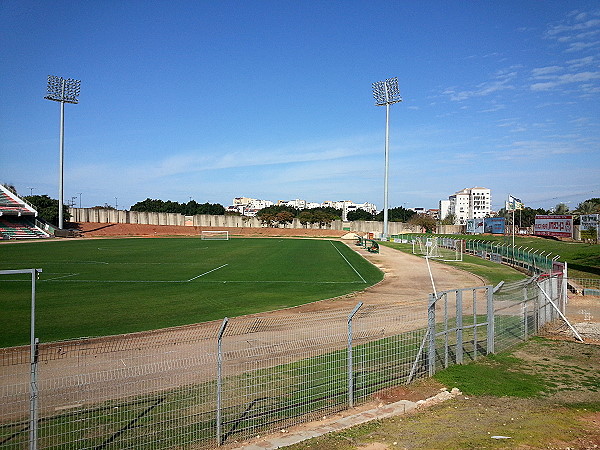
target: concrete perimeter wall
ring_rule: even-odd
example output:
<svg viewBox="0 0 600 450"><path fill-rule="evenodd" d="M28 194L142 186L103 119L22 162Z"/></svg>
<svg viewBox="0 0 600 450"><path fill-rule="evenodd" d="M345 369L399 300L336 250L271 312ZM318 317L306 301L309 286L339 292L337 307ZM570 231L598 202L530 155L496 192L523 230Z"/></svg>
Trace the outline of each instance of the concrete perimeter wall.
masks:
<svg viewBox="0 0 600 450"><path fill-rule="evenodd" d="M162 213L129 211L109 209L75 208L70 208L71 222L115 223L183 226L216 227L230 228L235 227L245 227L260 228L264 226L259 219L252 217L225 215L202 215L186 216L176 213ZM317 229L324 228L341 231L346 230L363 233L373 233L376 238L381 235L383 228L383 222L375 221L362 221L344 222L337 220L324 227L314 224L302 225L298 219L294 219L291 224L287 224L285 228L307 229ZM422 232L420 227L398 222L389 222L389 234L418 233Z"/></svg>

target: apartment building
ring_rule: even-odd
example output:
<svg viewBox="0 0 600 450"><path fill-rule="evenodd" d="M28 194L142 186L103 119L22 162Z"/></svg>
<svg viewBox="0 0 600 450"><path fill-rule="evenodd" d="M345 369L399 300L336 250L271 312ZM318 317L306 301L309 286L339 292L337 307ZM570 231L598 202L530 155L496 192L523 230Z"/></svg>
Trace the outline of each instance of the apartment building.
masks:
<svg viewBox="0 0 600 450"><path fill-rule="evenodd" d="M300 199L292 200L279 200L276 204L279 206L289 206L300 210L317 208L322 207L330 207L342 210L343 214L343 220L346 220L347 213L358 209L362 209L373 214L377 213L376 205L368 202L357 204L351 201L325 201L322 203L310 202ZM275 205L272 201L255 199L246 197L237 197L233 199L233 205L227 208L227 212L236 212L248 216L254 216L259 209Z"/></svg>
<svg viewBox="0 0 600 450"><path fill-rule="evenodd" d="M491 190L486 188L477 187L466 188L450 196L447 204L440 202L440 214L447 208L447 214L455 214L455 224L460 225L465 225L468 219L473 219L484 218L490 215L491 211Z"/></svg>

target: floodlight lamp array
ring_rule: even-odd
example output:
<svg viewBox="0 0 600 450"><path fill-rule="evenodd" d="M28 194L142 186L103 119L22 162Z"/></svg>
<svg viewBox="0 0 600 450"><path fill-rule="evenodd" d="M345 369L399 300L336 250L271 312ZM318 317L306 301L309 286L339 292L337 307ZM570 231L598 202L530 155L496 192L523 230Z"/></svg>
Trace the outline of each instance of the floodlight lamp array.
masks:
<svg viewBox="0 0 600 450"><path fill-rule="evenodd" d="M375 105L378 106L400 102L402 101L399 90L397 77L393 77L384 81L379 81L372 84L373 90L373 94L375 101Z"/></svg>
<svg viewBox="0 0 600 450"><path fill-rule="evenodd" d="M47 94L44 98L49 100L77 104L78 102L78 97L80 93L80 87L81 81L69 78L68 80L61 77L49 75L48 77Z"/></svg>

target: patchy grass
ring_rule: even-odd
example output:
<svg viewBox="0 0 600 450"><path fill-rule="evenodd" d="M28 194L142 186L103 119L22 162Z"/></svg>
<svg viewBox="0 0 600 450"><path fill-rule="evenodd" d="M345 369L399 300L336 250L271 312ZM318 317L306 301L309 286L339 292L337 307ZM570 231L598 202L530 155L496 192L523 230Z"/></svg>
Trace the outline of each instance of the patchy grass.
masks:
<svg viewBox="0 0 600 450"><path fill-rule="evenodd" d="M514 448L540 449L553 448L596 448L600 446L600 346L534 338L514 349L464 366L455 366L438 373L435 378L450 387L458 387L465 394L452 400L411 414L373 422L337 433L310 440L291 447L291 449L341 450L362 449L425 448L429 449ZM492 436L503 436L510 439L496 439Z"/></svg>

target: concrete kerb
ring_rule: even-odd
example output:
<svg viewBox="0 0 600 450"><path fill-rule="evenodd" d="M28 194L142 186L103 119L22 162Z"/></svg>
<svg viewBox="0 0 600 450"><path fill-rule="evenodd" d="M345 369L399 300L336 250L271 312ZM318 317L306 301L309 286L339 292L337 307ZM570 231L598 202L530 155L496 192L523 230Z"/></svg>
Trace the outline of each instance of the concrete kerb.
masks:
<svg viewBox="0 0 600 450"><path fill-rule="evenodd" d="M375 420L379 420L406 414L414 410L428 407L450 399L462 394L456 387L449 391L444 388L435 396L415 402L407 400L402 400L392 403L378 406L378 407L344 417L342 412L317 423L307 423L293 427L288 430L282 429L279 433L257 438L238 444L230 444L223 447L228 449L261 450L268 450L281 448L297 444L306 440L322 436L329 433L340 431Z"/></svg>

